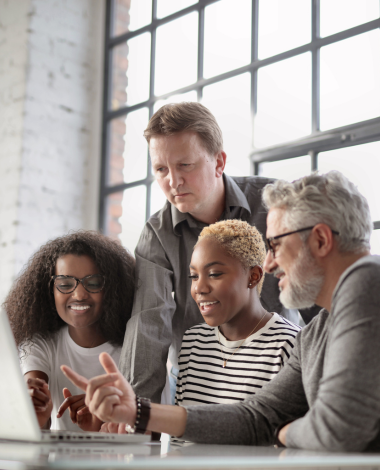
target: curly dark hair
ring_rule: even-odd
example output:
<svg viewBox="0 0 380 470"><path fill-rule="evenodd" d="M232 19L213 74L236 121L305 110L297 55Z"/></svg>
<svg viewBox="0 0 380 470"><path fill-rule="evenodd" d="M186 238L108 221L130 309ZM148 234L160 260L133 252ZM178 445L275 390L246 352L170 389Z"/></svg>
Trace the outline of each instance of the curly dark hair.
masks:
<svg viewBox="0 0 380 470"><path fill-rule="evenodd" d="M3 305L8 314L16 343L19 347L21 343L33 341L33 336L37 334L46 339L56 332L66 324L58 315L55 305L53 289L51 278L55 273L56 260L62 256L70 254L78 256L87 255L94 261L97 267L106 279L102 307L102 313L99 323L99 327L106 340L115 345L122 345L125 332L126 324L131 315L133 301L135 281L134 275L135 267L135 259L129 252L116 241L95 231L85 231L81 230L50 241L44 245L32 256L15 282Z"/></svg>

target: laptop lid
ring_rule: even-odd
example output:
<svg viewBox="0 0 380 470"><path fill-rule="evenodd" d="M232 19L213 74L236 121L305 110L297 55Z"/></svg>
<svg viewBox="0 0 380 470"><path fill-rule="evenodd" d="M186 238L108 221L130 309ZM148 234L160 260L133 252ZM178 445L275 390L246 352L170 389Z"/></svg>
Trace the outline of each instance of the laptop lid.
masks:
<svg viewBox="0 0 380 470"><path fill-rule="evenodd" d="M41 434L34 408L25 383L20 366L18 352L5 309L1 309L0 312L0 385L0 439L6 439L36 441L41 441Z"/></svg>

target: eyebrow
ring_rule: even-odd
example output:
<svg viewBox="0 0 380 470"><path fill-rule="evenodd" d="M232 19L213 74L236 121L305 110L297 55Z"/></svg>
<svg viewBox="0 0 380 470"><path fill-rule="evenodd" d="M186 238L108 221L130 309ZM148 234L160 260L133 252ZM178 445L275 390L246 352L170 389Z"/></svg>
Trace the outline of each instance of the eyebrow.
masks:
<svg viewBox="0 0 380 470"><path fill-rule="evenodd" d="M226 266L226 264L219 261L214 261L212 262L211 262L205 265L204 268L206 268L210 267L214 265L219 265ZM190 265L189 268L195 269L194 266Z"/></svg>

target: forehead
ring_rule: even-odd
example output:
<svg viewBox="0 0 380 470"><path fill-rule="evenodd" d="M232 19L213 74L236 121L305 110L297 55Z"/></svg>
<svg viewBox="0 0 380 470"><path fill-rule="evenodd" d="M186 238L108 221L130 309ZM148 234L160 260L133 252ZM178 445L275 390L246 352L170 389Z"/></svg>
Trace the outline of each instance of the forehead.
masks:
<svg viewBox="0 0 380 470"><path fill-rule="evenodd" d="M286 232L287 231L287 227L285 223L285 215L286 215L284 210L279 208L273 208L268 212L267 219L267 228L266 237L268 238L276 236Z"/></svg>
<svg viewBox="0 0 380 470"><path fill-rule="evenodd" d="M55 269L55 275L63 275L72 276L80 278L93 274L97 274L99 271L93 259L86 255L77 256L72 254L68 254L62 256L57 259Z"/></svg>
<svg viewBox="0 0 380 470"><path fill-rule="evenodd" d="M149 148L153 165L156 161L166 159L164 160L174 161L185 157L204 156L208 152L203 146L202 142L198 134L194 132L181 132L170 136L158 135L160 136L155 136L150 139Z"/></svg>
<svg viewBox="0 0 380 470"><path fill-rule="evenodd" d="M242 266L241 262L234 257L229 254L221 244L214 239L210 237L206 237L201 240L194 249L191 260L191 265L200 268L207 264L211 262L220 261L227 265L232 266L236 265Z"/></svg>

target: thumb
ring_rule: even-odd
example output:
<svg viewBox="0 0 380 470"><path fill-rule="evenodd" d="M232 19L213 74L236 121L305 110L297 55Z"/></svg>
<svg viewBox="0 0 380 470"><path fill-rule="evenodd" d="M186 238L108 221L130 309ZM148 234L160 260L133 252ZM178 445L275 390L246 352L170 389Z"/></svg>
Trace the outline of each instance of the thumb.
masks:
<svg viewBox="0 0 380 470"><path fill-rule="evenodd" d="M68 388L63 388L63 395L65 399L71 397L72 395Z"/></svg>
<svg viewBox="0 0 380 470"><path fill-rule="evenodd" d="M101 364L106 372L106 373L110 374L115 373L119 373L118 367L112 358L108 353L104 352L100 354L99 359Z"/></svg>

